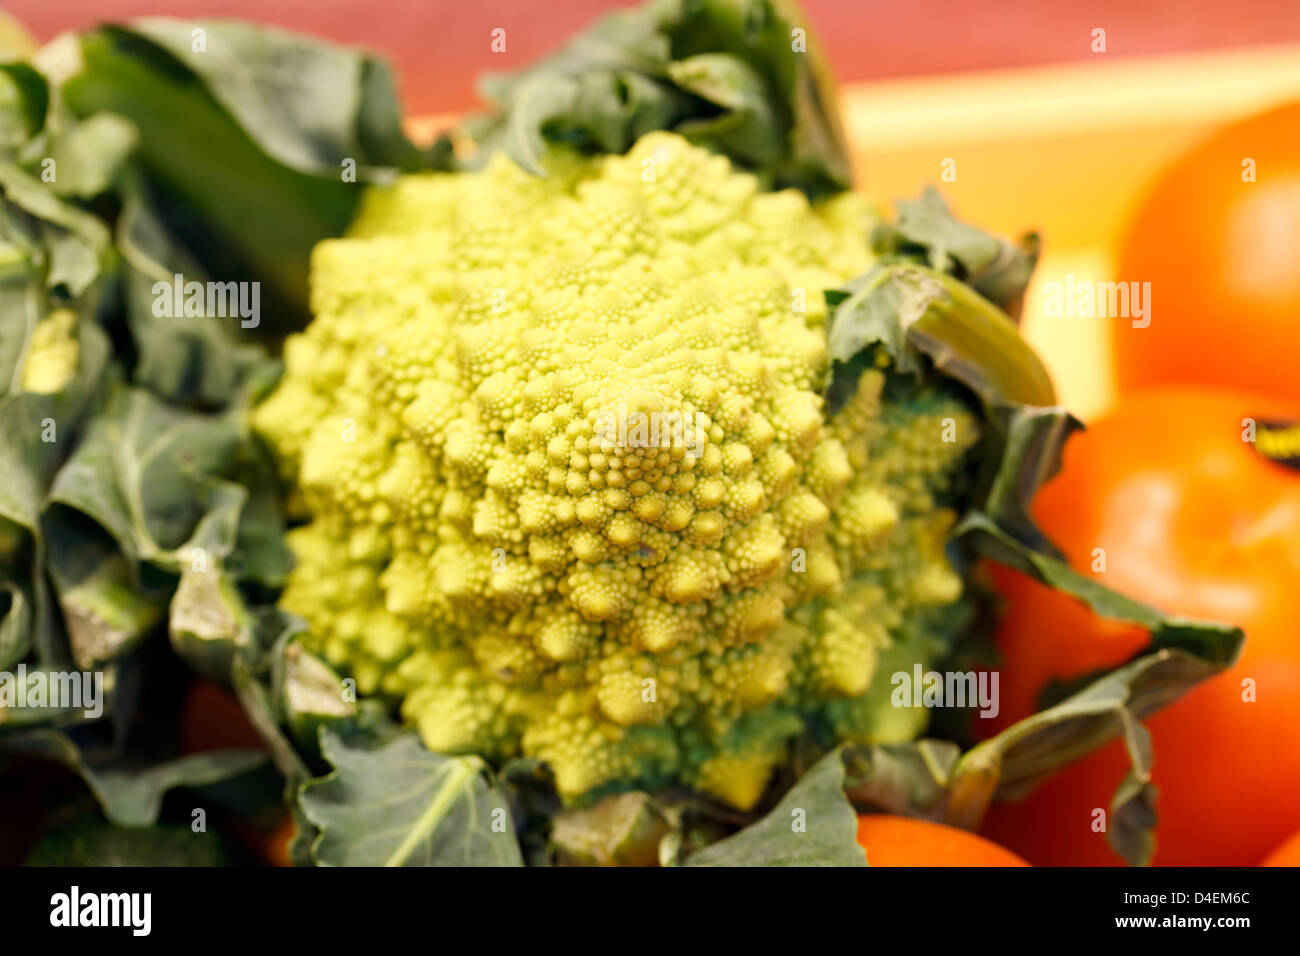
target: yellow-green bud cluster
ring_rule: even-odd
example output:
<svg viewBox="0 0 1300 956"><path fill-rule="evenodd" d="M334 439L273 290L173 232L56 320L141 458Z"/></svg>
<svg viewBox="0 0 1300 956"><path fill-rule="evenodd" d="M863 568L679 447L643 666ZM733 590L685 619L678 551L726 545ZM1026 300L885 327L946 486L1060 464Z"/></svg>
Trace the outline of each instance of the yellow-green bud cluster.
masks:
<svg viewBox="0 0 1300 956"><path fill-rule="evenodd" d="M755 178L673 134L653 133L622 157L552 156L547 178L530 177L499 155L480 173L411 175L369 195L349 236L318 246L312 262L313 324L286 344L287 376L255 418L299 488L312 521L290 534L298 562L282 602L309 622L311 644L368 692L393 696L432 750L544 758L569 800L609 787L684 783L741 807L753 806L793 739L810 725L830 726L839 738L874 739L874 708L845 706L870 694L878 655L961 598L961 581L944 554L953 513L940 506L979 430L964 400L916 389L900 404L886 398L886 370L867 371L851 403L828 422L822 395L828 376L823 292L866 269L872 208L851 194L814 207L798 192L760 193Z"/></svg>

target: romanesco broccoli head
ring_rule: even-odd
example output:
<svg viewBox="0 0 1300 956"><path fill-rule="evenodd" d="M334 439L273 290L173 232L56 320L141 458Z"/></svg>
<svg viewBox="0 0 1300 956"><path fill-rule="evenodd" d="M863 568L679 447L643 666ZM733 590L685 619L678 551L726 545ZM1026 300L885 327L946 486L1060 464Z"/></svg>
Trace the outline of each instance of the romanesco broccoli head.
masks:
<svg viewBox="0 0 1300 956"><path fill-rule="evenodd" d="M855 398L828 420L822 395L829 375L823 293L867 268L872 207L850 194L813 207L799 192L760 193L753 177L671 133L651 133L625 155L589 158L553 153L547 178L529 176L498 154L482 172L408 176L369 195L349 236L318 245L312 261L313 324L286 344L286 378L255 416L300 490L311 521L290 534L298 562L282 602L309 622L312 646L369 692L391 696L434 751L543 758L569 801L610 789L684 784L743 808L753 806L796 738L874 741L914 737L915 719L889 707L884 665L939 655L962 622L962 581L944 552L965 455L979 436L978 418L964 395L904 381L881 364L862 375Z"/></svg>

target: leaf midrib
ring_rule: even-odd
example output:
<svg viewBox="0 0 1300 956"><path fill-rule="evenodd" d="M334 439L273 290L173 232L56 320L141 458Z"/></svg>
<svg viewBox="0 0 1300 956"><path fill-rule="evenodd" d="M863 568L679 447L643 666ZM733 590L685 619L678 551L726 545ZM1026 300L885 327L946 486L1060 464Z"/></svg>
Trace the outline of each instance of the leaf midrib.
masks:
<svg viewBox="0 0 1300 956"><path fill-rule="evenodd" d="M472 777L475 771L467 761L456 760L453 767L449 769L436 797L419 819L406 838L384 862L384 866L399 866L406 862L422 840L435 830L438 824L446 814L456 799L463 783Z"/></svg>

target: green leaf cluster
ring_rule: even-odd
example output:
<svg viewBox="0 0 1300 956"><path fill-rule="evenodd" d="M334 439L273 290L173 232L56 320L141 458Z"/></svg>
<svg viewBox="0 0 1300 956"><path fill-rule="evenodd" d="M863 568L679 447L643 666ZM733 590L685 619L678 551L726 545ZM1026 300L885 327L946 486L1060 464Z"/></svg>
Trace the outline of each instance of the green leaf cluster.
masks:
<svg viewBox="0 0 1300 956"><path fill-rule="evenodd" d="M49 674L76 670L101 674L108 705L97 719L72 709L0 704L0 763L36 758L62 764L82 777L113 825L141 827L157 820L166 791L245 775L267 761L260 749L178 755L171 714L142 729L134 717L157 699L179 695L157 684L175 670L162 656L223 681L232 681L237 663L264 655L262 621L290 567L277 478L267 452L249 430L244 414L279 378L278 336L306 322L307 257L315 243L346 228L364 185L428 161L403 135L391 76L385 64L365 53L250 24L149 20L63 37L26 59L0 57L0 671ZM178 277L184 281L257 283L267 324L243 329L239 317L158 310L156 286Z"/></svg>
<svg viewBox="0 0 1300 956"><path fill-rule="evenodd" d="M574 37L560 51L515 74L485 74L479 90L496 111L466 125L477 149L475 161L500 148L523 168L542 175L541 158L550 143L566 143L588 152L625 153L642 134L667 129L731 158L736 165L756 173L766 188L798 188L815 197L842 191L852 185L848 153L839 118L835 87L806 16L793 0L656 0L609 16Z"/></svg>

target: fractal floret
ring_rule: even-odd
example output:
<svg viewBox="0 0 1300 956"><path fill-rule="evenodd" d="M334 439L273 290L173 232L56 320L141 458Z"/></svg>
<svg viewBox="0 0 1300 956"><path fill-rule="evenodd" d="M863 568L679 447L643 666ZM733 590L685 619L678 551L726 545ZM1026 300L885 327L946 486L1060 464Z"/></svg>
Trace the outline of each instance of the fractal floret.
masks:
<svg viewBox="0 0 1300 956"><path fill-rule="evenodd" d="M797 739L879 741L913 738L923 717L890 706L889 672L941 655L967 618L962 578L945 550L981 421L964 392L895 374L884 357L865 365L854 395L831 416L824 395L830 378L824 294L869 267L872 207L852 193L815 205L797 191L762 192L755 177L672 133L651 133L625 155L588 158L553 149L545 178L528 175L499 153L479 172L414 174L369 194L348 236L318 245L312 261L313 324L286 344L286 376L255 417L298 489L308 522L290 533L297 564L281 603L309 623L308 645L369 693L392 700L433 751L545 760L567 802L630 787L686 786L744 809L754 805Z"/></svg>

